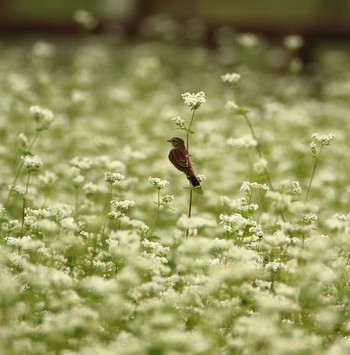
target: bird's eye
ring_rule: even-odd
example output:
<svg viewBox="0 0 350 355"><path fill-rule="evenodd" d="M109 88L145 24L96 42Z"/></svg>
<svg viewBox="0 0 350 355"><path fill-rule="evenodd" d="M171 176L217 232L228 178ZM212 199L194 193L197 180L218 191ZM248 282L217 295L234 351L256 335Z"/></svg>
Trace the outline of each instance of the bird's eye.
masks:
<svg viewBox="0 0 350 355"><path fill-rule="evenodd" d="M177 141L175 140L174 138L172 141L173 143Z"/></svg>

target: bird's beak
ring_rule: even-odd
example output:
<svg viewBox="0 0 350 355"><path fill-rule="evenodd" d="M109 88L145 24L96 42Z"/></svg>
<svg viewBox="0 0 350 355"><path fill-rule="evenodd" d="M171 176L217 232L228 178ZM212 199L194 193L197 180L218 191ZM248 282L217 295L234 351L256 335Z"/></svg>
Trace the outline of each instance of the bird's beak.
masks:
<svg viewBox="0 0 350 355"><path fill-rule="evenodd" d="M169 140L168 138L167 142L171 142L170 138Z"/></svg>

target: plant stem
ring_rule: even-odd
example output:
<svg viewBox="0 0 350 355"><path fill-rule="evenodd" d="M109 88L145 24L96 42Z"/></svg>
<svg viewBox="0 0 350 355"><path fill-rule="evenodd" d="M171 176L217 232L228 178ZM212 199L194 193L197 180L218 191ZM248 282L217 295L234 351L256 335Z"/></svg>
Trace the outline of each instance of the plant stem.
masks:
<svg viewBox="0 0 350 355"><path fill-rule="evenodd" d="M192 218L191 217L192 209L192 204L193 192L192 188L191 183L189 183L190 187L189 204L188 215L188 219ZM186 235L186 239L188 236L189 232L189 228L187 228Z"/></svg>
<svg viewBox="0 0 350 355"><path fill-rule="evenodd" d="M319 159L318 156L315 156L315 159L313 168L312 173L308 186L306 196L304 202L306 202L308 198L310 191L311 187L314 177L317 165Z"/></svg>
<svg viewBox="0 0 350 355"><path fill-rule="evenodd" d="M26 185L25 194L23 198L22 215L21 232L21 234L23 234L24 224L25 215L26 201L26 197L28 190L29 186L30 176L31 172L29 171L28 173Z"/></svg>
<svg viewBox="0 0 350 355"><path fill-rule="evenodd" d="M8 204L11 197L11 193L17 182L21 171L23 167L23 160L22 160L17 170L14 180L8 193L7 199L4 206L6 208ZM39 132L40 131L36 131L36 133L31 142L28 148L28 152L29 154L38 136Z"/></svg>
<svg viewBox="0 0 350 355"><path fill-rule="evenodd" d="M113 188L112 183L109 183L109 186L107 198L104 209L105 215L104 221L102 229L102 236L106 235L105 234L105 230L108 218L108 214L110 210L110 202L112 198Z"/></svg>
<svg viewBox="0 0 350 355"><path fill-rule="evenodd" d="M189 150L189 129L190 131L194 118L196 109L192 109L192 115L189 126L188 127L188 131L186 133L186 148L188 152Z"/></svg>
<svg viewBox="0 0 350 355"><path fill-rule="evenodd" d="M79 210L79 187L75 187L75 207L74 216L74 220L77 220L77 218Z"/></svg>
<svg viewBox="0 0 350 355"><path fill-rule="evenodd" d="M160 209L161 204L160 199L160 189L156 189L158 190L157 199L157 207L154 219L152 226L150 230L150 236L152 236L154 232L156 225Z"/></svg>
<svg viewBox="0 0 350 355"><path fill-rule="evenodd" d="M191 182L189 182L190 191L189 200L188 218L190 219L191 218L192 208L192 204L193 194ZM188 130L190 130L194 119L195 113L196 110L194 108L192 111L192 115L189 126L188 125ZM187 131L186 140L186 148L189 155L189 131ZM188 237L189 229L188 227L186 233L186 238Z"/></svg>
<svg viewBox="0 0 350 355"><path fill-rule="evenodd" d="M263 156L261 150L259 141L256 135L253 127L247 114L248 113L244 113L243 116L244 117L249 128L252 136L253 138L256 142L256 149L260 159L263 159ZM236 87L233 87L234 92L237 100L238 106L241 108L243 108L238 91ZM274 190L269 172L267 168L264 168L264 172L265 172L268 183L270 186L272 190Z"/></svg>

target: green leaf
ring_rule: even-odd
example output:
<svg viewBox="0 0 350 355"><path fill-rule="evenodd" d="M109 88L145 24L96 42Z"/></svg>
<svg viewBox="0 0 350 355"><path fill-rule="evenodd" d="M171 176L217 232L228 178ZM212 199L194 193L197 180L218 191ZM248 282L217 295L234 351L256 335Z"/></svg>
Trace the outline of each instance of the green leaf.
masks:
<svg viewBox="0 0 350 355"><path fill-rule="evenodd" d="M190 134L195 134L195 131L189 129L185 127L184 128L180 128L178 129L186 132Z"/></svg>
<svg viewBox="0 0 350 355"><path fill-rule="evenodd" d="M197 186L199 187L184 187L184 189L191 190L192 190L196 193L200 195L203 195L204 193L204 192L201 186Z"/></svg>

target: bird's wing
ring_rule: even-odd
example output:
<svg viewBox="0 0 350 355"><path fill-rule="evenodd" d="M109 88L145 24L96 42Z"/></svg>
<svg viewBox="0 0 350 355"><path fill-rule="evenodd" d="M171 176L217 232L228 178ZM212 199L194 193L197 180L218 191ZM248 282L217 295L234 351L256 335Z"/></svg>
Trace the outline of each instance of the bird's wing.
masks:
<svg viewBox="0 0 350 355"><path fill-rule="evenodd" d="M189 163L189 159L188 157L182 150L178 149L174 148L176 149L172 149L169 154L169 159L177 169L181 171L186 173L188 169Z"/></svg>

